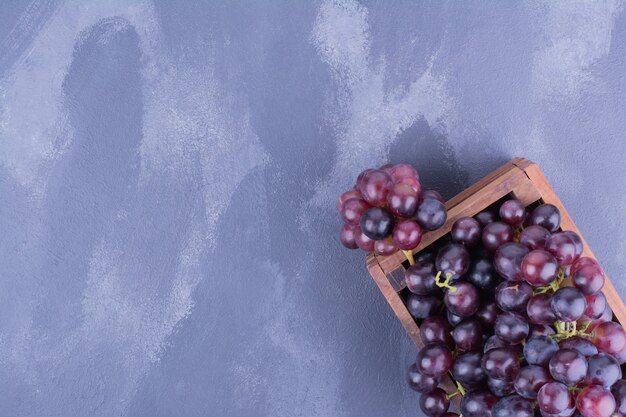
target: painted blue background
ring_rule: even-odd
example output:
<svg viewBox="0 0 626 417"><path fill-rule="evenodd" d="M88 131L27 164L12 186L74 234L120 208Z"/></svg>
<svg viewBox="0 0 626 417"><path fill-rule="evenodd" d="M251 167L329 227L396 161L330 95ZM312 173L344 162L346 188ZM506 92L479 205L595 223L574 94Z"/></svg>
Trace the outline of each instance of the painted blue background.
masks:
<svg viewBox="0 0 626 417"><path fill-rule="evenodd" d="M417 396L405 387L404 371L417 353L369 277L361 253L342 249L335 237L340 224L334 208L336 198L363 168L390 162L413 162L427 185L452 196L513 156L526 156L540 164L614 282L625 297L626 208L624 158L626 154L626 15L623 2L405 2L344 0L312 2L282 0L181 2L136 0L74 1L9 1L3 1L0 16L0 388L1 416L419 416Z"/></svg>

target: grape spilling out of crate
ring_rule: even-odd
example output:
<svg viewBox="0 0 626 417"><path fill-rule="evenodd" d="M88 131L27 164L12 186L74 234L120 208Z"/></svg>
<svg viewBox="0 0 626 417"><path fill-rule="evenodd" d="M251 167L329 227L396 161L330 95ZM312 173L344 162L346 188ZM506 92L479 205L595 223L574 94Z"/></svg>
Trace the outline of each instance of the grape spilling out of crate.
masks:
<svg viewBox="0 0 626 417"><path fill-rule="evenodd" d="M626 362L626 332L619 323L612 321L612 312L602 291L605 279L603 270L595 260L582 256L583 244L576 232L560 230L560 211L552 204L542 204L528 211L519 200L511 199L501 204L499 209L456 220L449 235L413 256L411 251L419 245L423 234L441 227L447 217L442 197L434 191L422 192L417 172L410 165L400 164L365 171L358 176L355 188L339 197L338 208L345 222L339 238L345 247L388 255L403 249L411 263L404 278L410 294L406 297L406 306L420 326L420 336L424 344L407 373L409 386L421 394L420 407L427 416L450 417L459 415L449 411L451 397L461 396L460 411L463 417L569 417L626 417L626 380L622 379L621 365ZM451 375L458 389L447 393L439 384L444 375Z"/></svg>

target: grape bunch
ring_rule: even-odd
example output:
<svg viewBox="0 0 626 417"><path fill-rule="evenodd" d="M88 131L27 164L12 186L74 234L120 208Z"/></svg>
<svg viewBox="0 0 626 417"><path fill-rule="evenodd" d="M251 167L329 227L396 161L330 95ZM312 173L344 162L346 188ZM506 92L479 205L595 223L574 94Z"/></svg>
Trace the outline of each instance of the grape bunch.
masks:
<svg viewBox="0 0 626 417"><path fill-rule="evenodd" d="M384 165L378 169L368 169L360 173L353 189L342 194L336 206L344 221L340 234L340 241L346 247L352 249L359 248L367 252L374 252L380 255L391 255L399 250L410 251L418 246L425 231L436 230L444 224L447 218L443 197L437 192L432 190L422 191L417 171L408 164ZM412 255L407 253L407 257Z"/></svg>
<svg viewBox="0 0 626 417"><path fill-rule="evenodd" d="M493 209L456 220L448 236L416 254L416 262L406 270L404 298L408 309L419 325L423 347L408 370L408 382L411 388L420 393L420 408L429 417L451 417L460 415L449 411L451 398L460 394L460 412L463 417L570 417L626 417L626 380L622 378L621 365L626 362L626 331L616 322L602 290L605 280L604 271L594 259L583 256L583 242L575 232L560 230L560 212L554 205L544 204L528 209L518 200L512 199ZM439 384L446 374L457 384L453 392L446 392Z"/></svg>

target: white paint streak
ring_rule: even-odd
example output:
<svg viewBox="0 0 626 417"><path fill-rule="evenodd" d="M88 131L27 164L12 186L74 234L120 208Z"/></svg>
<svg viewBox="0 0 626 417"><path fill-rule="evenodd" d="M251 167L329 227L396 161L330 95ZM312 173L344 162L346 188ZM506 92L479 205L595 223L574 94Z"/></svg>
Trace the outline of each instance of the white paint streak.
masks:
<svg viewBox="0 0 626 417"><path fill-rule="evenodd" d="M328 108L328 114L344 114L347 120L336 120L331 116L328 121L335 126L337 151L329 178L317 186L312 202L316 206L327 206L336 199L342 190L349 188L351 182L361 170L385 163L390 147L401 132L423 116L432 128L442 128L441 123L453 105L445 89L445 78L433 73L432 65L436 56L431 57L427 70L418 76L406 91L386 91L384 84L384 63L374 64L370 51L370 38L367 9L352 0L324 1L321 6L313 29L312 40L322 60L327 63L335 79L338 89L336 100L339 108Z"/></svg>

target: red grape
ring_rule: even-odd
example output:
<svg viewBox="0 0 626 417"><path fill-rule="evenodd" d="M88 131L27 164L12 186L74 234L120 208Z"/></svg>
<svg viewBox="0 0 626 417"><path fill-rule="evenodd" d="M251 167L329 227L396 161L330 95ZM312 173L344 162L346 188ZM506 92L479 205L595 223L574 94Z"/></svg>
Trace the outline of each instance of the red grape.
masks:
<svg viewBox="0 0 626 417"><path fill-rule="evenodd" d="M613 356L603 353L599 353L588 358L588 370L587 370L584 382L587 385L600 385L609 388L620 379L622 378L622 371L619 362Z"/></svg>
<svg viewBox="0 0 626 417"><path fill-rule="evenodd" d="M490 392L486 390L476 390L468 393L461 399L460 410L463 417L491 417L491 411L498 399Z"/></svg>
<svg viewBox="0 0 626 417"><path fill-rule="evenodd" d="M341 213L342 217L346 223L354 225L359 225L362 215L371 207L365 201L359 198L350 198L343 203Z"/></svg>
<svg viewBox="0 0 626 417"><path fill-rule="evenodd" d="M523 398L533 400L537 398L537 395L540 388L547 383L554 382L549 372L541 366L533 365L529 365L520 369L520 371L514 382L515 391Z"/></svg>
<svg viewBox="0 0 626 417"><path fill-rule="evenodd" d="M533 294L533 290L531 286L525 282L514 282L504 281L496 287L495 294L495 300L497 304L502 310L507 311L523 312L526 308L528 302Z"/></svg>
<svg viewBox="0 0 626 417"><path fill-rule="evenodd" d="M559 348L564 349L572 349L576 350L582 354L587 357L592 356L598 354L598 350L596 346L589 340L581 336L575 336L562 340L559 344Z"/></svg>
<svg viewBox="0 0 626 417"><path fill-rule="evenodd" d="M573 287L562 287L553 294L550 304L554 313L559 320L566 322L571 322L576 321L582 317L586 308L586 301L584 296L581 291Z"/></svg>
<svg viewBox="0 0 626 417"><path fill-rule="evenodd" d="M462 217L455 221L450 232L452 240L468 247L474 247L481 241L481 227L478 221L470 217Z"/></svg>
<svg viewBox="0 0 626 417"><path fill-rule="evenodd" d="M439 343L432 343L423 347L417 355L416 364L418 371L424 375L436 378L440 377L451 369L453 361L453 356L451 351L445 344Z"/></svg>
<svg viewBox="0 0 626 417"><path fill-rule="evenodd" d="M534 209L530 215L528 219L529 223L533 225L539 225L547 229L548 231L553 232L559 228L560 224L560 213L559 209L555 206L551 204L542 204Z"/></svg>
<svg viewBox="0 0 626 417"><path fill-rule="evenodd" d="M356 234L358 227L353 225L348 224L344 224L340 231L340 240L342 244L346 247L350 249L357 249L358 247L355 240L356 238Z"/></svg>
<svg viewBox="0 0 626 417"><path fill-rule="evenodd" d="M420 326L420 338L425 345L431 343L439 342L450 346L453 340L451 334L451 327L447 321L442 316L432 316L425 319Z"/></svg>
<svg viewBox="0 0 626 417"><path fill-rule="evenodd" d="M478 350L481 348L483 341L483 332L482 327L479 321L473 318L468 318L455 326L452 332L452 337L457 347L463 351L473 351Z"/></svg>
<svg viewBox="0 0 626 417"><path fill-rule="evenodd" d="M360 219L360 225L362 232L372 240L382 240L389 236L393 229L394 223L392 218L386 210L378 207L373 207L364 212Z"/></svg>
<svg viewBox="0 0 626 417"><path fill-rule="evenodd" d="M508 344L501 339L496 335L491 335L493 336L488 337L484 344L483 349L483 353L495 348L500 348L509 346L509 344Z"/></svg>
<svg viewBox="0 0 626 417"><path fill-rule="evenodd" d="M450 289L445 292L444 298L444 302L449 311L454 314L463 317L468 317L472 315L477 311L480 304L480 301L478 293L475 287L469 283L462 281L458 281L453 284L456 289Z"/></svg>
<svg viewBox="0 0 626 417"><path fill-rule="evenodd" d="M530 285L537 287L549 285L556 278L558 270L558 264L556 259L551 253L540 249L529 252L522 261L521 266L521 271L523 276Z"/></svg>
<svg viewBox="0 0 626 417"><path fill-rule="evenodd" d="M493 222L488 224L483 228L482 235L482 242L485 248L494 253L500 246L513 240L513 229L505 223L501 222Z"/></svg>
<svg viewBox="0 0 626 417"><path fill-rule="evenodd" d="M586 297L587 306L584 313L585 317L594 320L600 318L604 312L607 306L607 302L606 298L602 292L592 295Z"/></svg>
<svg viewBox="0 0 626 417"><path fill-rule="evenodd" d="M571 238L575 245L576 249L576 258L580 257L582 255L583 251L583 244L582 240L578 234L572 231L565 231L561 233L563 233L566 235Z"/></svg>
<svg viewBox="0 0 626 417"><path fill-rule="evenodd" d="M577 260L572 266L570 273L573 285L581 290L586 295L592 295L598 293L604 285L605 278L603 270L597 262L591 258L583 257Z"/></svg>
<svg viewBox="0 0 626 417"><path fill-rule="evenodd" d="M517 351L508 347L490 349L484 353L481 363L482 368L489 377L509 381L513 381L517 376L520 370L520 364Z"/></svg>
<svg viewBox="0 0 626 417"><path fill-rule="evenodd" d="M531 402L517 395L511 395L499 399L492 409L491 414L492 417L534 417L534 407Z"/></svg>
<svg viewBox="0 0 626 417"><path fill-rule="evenodd" d="M407 380L410 388L418 392L424 393L429 392L436 388L438 384L438 380L435 378L423 375L417 370L417 366L413 364L407 369Z"/></svg>
<svg viewBox="0 0 626 417"><path fill-rule="evenodd" d="M550 232L542 226L532 225L525 228L521 233L519 239L519 243L525 245L531 250L544 249L546 240L550 237Z"/></svg>
<svg viewBox="0 0 626 417"><path fill-rule="evenodd" d="M437 271L432 263L423 261L417 261L405 271L405 281L408 288L413 293L421 295L427 295L432 293L439 287L435 284Z"/></svg>
<svg viewBox="0 0 626 417"><path fill-rule="evenodd" d="M590 385L592 386L585 387L578 395L576 399L576 406L579 412L585 417L610 417L616 409L616 401L611 392L606 388L596 385Z"/></svg>
<svg viewBox="0 0 626 417"><path fill-rule="evenodd" d="M575 242L573 241L571 237L564 233L555 233L548 238L545 243L545 250L551 253L557 260L559 266L570 265L577 259L577 250Z"/></svg>
<svg viewBox="0 0 626 417"><path fill-rule="evenodd" d="M344 202L352 198L362 199L362 197L359 191L357 190L351 190L342 194L339 198L336 205L338 211L341 213Z"/></svg>
<svg viewBox="0 0 626 417"><path fill-rule="evenodd" d="M448 276L446 275L451 274L450 280L456 280L463 276L468 270L470 262L470 256L468 251L463 245L452 243L450 243L439 250L435 263L436 269L442 273L442 278Z"/></svg>
<svg viewBox="0 0 626 417"><path fill-rule="evenodd" d="M421 185L418 179L414 177L403 177L394 182L394 183L398 185L402 184L403 185L407 185L412 188L420 200L421 202Z"/></svg>
<svg viewBox="0 0 626 417"><path fill-rule="evenodd" d="M438 201L443 204L445 204L445 200L442 195L438 192L434 190L427 190L422 193L422 197L424 200L427 199L433 199Z"/></svg>
<svg viewBox="0 0 626 417"><path fill-rule="evenodd" d="M398 248L404 250L412 250L418 246L422 238L422 232L420 226L414 220L406 219L408 220L403 220L396 224L393 230L393 241Z"/></svg>
<svg viewBox="0 0 626 417"><path fill-rule="evenodd" d="M524 206L521 201L514 199L506 201L501 205L499 212L501 219L506 223L513 226L519 225L523 223L526 218L527 214Z"/></svg>
<svg viewBox="0 0 626 417"><path fill-rule="evenodd" d="M497 221L497 217L496 216L493 212L489 211L482 211L475 215L474 217L479 223L482 227L483 227L490 223Z"/></svg>
<svg viewBox="0 0 626 417"><path fill-rule="evenodd" d="M505 342L512 344L517 344L525 340L529 333L529 326L526 320L521 315L510 312L504 312L497 317L494 329L496 335Z"/></svg>
<svg viewBox="0 0 626 417"><path fill-rule="evenodd" d="M421 394L420 403L420 408L427 416L432 417L439 417L444 414L448 410L450 403L449 399L447 397L447 393L443 389L439 388L435 388L434 390L428 393Z"/></svg>
<svg viewBox="0 0 626 417"><path fill-rule="evenodd" d="M481 366L482 353L478 352L465 352L467 353L462 353L457 356L451 369L451 373L455 380L461 383L465 387L472 387L481 383L487 378Z"/></svg>
<svg viewBox="0 0 626 417"><path fill-rule="evenodd" d="M576 350L570 349L559 349L549 361L549 367L550 373L555 380L563 383L569 386L574 386L583 380L587 373L587 361L584 355Z"/></svg>
<svg viewBox="0 0 626 417"><path fill-rule="evenodd" d="M611 354L616 354L626 347L626 332L620 324L610 321L599 324L593 331L593 343L597 346L599 351Z"/></svg>
<svg viewBox="0 0 626 417"><path fill-rule="evenodd" d="M544 385L539 391L537 397L538 405L541 411L550 414L557 414L572 408L574 404L574 400L570 392L568 391L567 386L559 382L551 382Z"/></svg>
<svg viewBox="0 0 626 417"><path fill-rule="evenodd" d="M375 241L366 236L361 230L360 226L356 226L355 231L355 242L360 249L367 252L372 252L374 249L374 243Z"/></svg>
<svg viewBox="0 0 626 417"><path fill-rule="evenodd" d="M496 303L494 302L490 302L481 305L481 306L475 314L482 324L490 328L494 326L497 317L501 312Z"/></svg>
<svg viewBox="0 0 626 417"><path fill-rule="evenodd" d="M385 238L387 239L374 241L374 250L377 255L389 256L398 251L398 247L394 244L392 238Z"/></svg>
<svg viewBox="0 0 626 417"><path fill-rule="evenodd" d="M524 357L529 364L534 365L539 365L544 367L548 366L550 360L559 349L559 345L549 336L532 336L526 342L523 349Z"/></svg>
<svg viewBox="0 0 626 417"><path fill-rule="evenodd" d="M406 305L411 315L415 318L420 319L424 319L432 315L437 309L440 305L440 301L439 297L431 295L419 295L410 293L407 299Z"/></svg>
<svg viewBox="0 0 626 417"><path fill-rule="evenodd" d="M406 164L400 163L402 164L396 164L391 166L389 170L389 174L390 174L393 181L397 181L399 179L407 177L411 177L419 179L419 175L413 166Z"/></svg>
<svg viewBox="0 0 626 417"><path fill-rule="evenodd" d="M386 172L379 170L372 170L365 173L359 183L359 189L365 201L374 206L381 206L385 204L387 200L387 195L392 185L391 177Z"/></svg>
<svg viewBox="0 0 626 417"><path fill-rule="evenodd" d="M522 261L528 253L528 249L523 245L516 243L505 243L496 250L493 262L496 269L501 276L507 280L512 281L522 281L524 278L522 274L521 267Z"/></svg>
<svg viewBox="0 0 626 417"><path fill-rule="evenodd" d="M507 381L491 378L487 378L487 384L491 392L498 397L506 396L515 393L514 383L511 381Z"/></svg>
<svg viewBox="0 0 626 417"><path fill-rule="evenodd" d="M619 416L622 417L626 414L626 380L620 379L611 387L611 391L617 404L616 412L621 413Z"/></svg>
<svg viewBox="0 0 626 417"><path fill-rule="evenodd" d="M526 309L527 314L531 322L537 324L551 325L558 320L550 306L551 295L547 293L541 293L543 294L538 294L531 297L527 304Z"/></svg>
<svg viewBox="0 0 626 417"><path fill-rule="evenodd" d="M388 210L394 215L401 217L410 217L414 215L417 209L419 200L418 195L412 187L406 184L397 184L392 187L387 196L387 202Z"/></svg>
<svg viewBox="0 0 626 417"><path fill-rule="evenodd" d="M418 207L416 214L416 220L425 230L430 231L435 230L444 225L447 218L447 214L444 204L437 200L430 198L425 198Z"/></svg>
<svg viewBox="0 0 626 417"><path fill-rule="evenodd" d="M480 255L475 255L471 261L470 266L466 274L465 279L480 290L484 290L492 292L493 288L501 282L501 278L496 271L492 261L489 257Z"/></svg>

